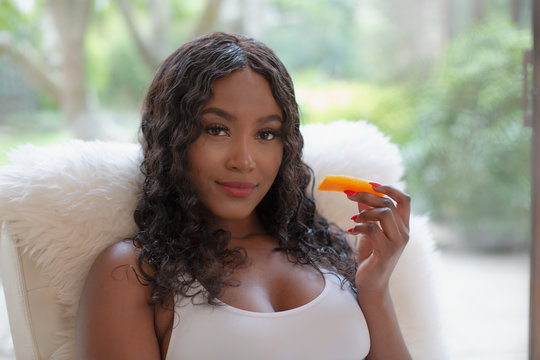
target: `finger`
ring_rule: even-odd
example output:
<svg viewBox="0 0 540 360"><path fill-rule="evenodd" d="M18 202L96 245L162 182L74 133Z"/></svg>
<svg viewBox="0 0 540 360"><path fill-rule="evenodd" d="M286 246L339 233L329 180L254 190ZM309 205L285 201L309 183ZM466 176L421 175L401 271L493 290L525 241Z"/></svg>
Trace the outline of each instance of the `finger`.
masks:
<svg viewBox="0 0 540 360"><path fill-rule="evenodd" d="M383 197L369 193L365 192L359 192L347 196L349 199L358 202L359 204L363 204L363 207L372 208L376 207L379 208L383 207L394 208L395 206L394 202L391 198L387 197Z"/></svg>
<svg viewBox="0 0 540 360"><path fill-rule="evenodd" d="M396 216L400 215L394 215L394 210L384 207L386 208L374 208L360 212L353 220L358 223L363 222L379 222L383 232L391 241L401 242L403 238L403 231L402 226L401 219L399 219L399 224L396 220Z"/></svg>
<svg viewBox="0 0 540 360"><path fill-rule="evenodd" d="M410 196L391 186L386 185L373 186L377 191L389 196L387 197L382 197L369 193L362 192L352 193L346 196L350 199L371 207L382 207L397 208L400 218L407 229L409 228L410 208ZM393 204L395 200L396 204Z"/></svg>
<svg viewBox="0 0 540 360"><path fill-rule="evenodd" d="M404 224L400 214L398 213L393 200L388 197L383 197L369 193L363 192L356 193L352 193L348 195L349 199L358 202L359 213L362 213L363 211L376 208L389 209L396 212L396 221L400 230L408 234L408 226ZM350 219L354 220L354 217ZM379 219L373 220L378 221Z"/></svg>
<svg viewBox="0 0 540 360"><path fill-rule="evenodd" d="M408 239L409 233L409 228L403 221L398 211L394 206L389 206L391 207L371 208L367 209L352 217L350 219L356 222L377 221L381 222L381 226L386 235L393 239L399 240L398 236L403 239Z"/></svg>
<svg viewBox="0 0 540 360"><path fill-rule="evenodd" d="M411 206L411 199L409 195L394 187L389 185L381 185L379 186L374 186L374 189L388 196L396 202L396 207L400 216L407 227L408 230L409 225Z"/></svg>
<svg viewBox="0 0 540 360"><path fill-rule="evenodd" d="M377 223L359 223L352 228L348 230L351 234L356 235L361 234L366 236L370 239L372 246L372 252L387 253L392 246L392 242L388 240Z"/></svg>
<svg viewBox="0 0 540 360"><path fill-rule="evenodd" d="M370 206L359 202L357 203L358 205L358 211L359 213L365 210L373 208Z"/></svg>

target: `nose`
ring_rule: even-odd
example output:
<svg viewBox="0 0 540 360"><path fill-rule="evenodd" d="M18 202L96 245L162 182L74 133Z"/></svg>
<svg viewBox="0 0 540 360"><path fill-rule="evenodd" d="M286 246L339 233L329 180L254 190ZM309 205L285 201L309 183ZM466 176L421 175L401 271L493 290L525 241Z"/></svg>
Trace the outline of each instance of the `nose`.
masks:
<svg viewBox="0 0 540 360"><path fill-rule="evenodd" d="M251 171L255 168L256 164L254 159L252 145L248 140L244 139L240 139L232 143L230 148L226 166L229 169L242 172L247 172Z"/></svg>

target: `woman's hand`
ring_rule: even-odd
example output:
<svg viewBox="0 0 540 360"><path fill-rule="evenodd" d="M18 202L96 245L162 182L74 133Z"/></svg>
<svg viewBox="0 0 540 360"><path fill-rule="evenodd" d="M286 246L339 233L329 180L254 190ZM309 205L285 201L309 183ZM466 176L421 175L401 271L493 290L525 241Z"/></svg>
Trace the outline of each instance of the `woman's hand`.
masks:
<svg viewBox="0 0 540 360"><path fill-rule="evenodd" d="M382 298L388 295L388 286L390 277L401 254L409 238L410 196L393 187L371 183L375 190L386 195L385 197L363 192L358 193L346 191L348 198L358 203L359 213L352 218L357 224L348 231L354 235L363 234L358 244L358 260L359 264L355 280L359 299L367 297L373 297Z"/></svg>
<svg viewBox="0 0 540 360"><path fill-rule="evenodd" d="M371 184L378 192L387 195L383 197L365 192L357 193L346 191L348 198L358 203L359 214L352 218L358 224L349 231L353 234L364 234L358 245L358 256L359 264L355 279L358 300L367 321L371 339L371 346L367 359L371 360L380 359L388 360L392 359L411 359L409 352L402 336L389 292L389 279L401 254L409 239L410 197L406 194L390 186L383 186L373 183Z"/></svg>

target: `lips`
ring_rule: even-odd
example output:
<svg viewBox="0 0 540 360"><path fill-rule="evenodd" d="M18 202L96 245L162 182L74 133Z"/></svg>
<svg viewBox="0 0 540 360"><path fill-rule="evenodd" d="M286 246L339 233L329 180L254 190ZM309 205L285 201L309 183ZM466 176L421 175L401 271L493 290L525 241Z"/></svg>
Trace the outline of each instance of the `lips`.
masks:
<svg viewBox="0 0 540 360"><path fill-rule="evenodd" d="M252 183L246 182L217 182L224 191L229 195L235 197L244 198L249 196L253 191L256 186L257 185Z"/></svg>

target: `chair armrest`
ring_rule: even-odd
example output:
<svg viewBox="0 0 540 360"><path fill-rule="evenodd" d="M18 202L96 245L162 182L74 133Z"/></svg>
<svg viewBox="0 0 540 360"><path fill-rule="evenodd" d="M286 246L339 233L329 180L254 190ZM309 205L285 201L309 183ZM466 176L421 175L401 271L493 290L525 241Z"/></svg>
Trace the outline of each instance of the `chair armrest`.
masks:
<svg viewBox="0 0 540 360"><path fill-rule="evenodd" d="M55 340L56 334L59 328L60 310L55 300L54 293L40 273L34 262L29 259L30 255L17 246L15 238L9 234L9 223L3 222L0 238L0 260L2 279L11 332L14 345L16 359L49 359L59 345Z"/></svg>

